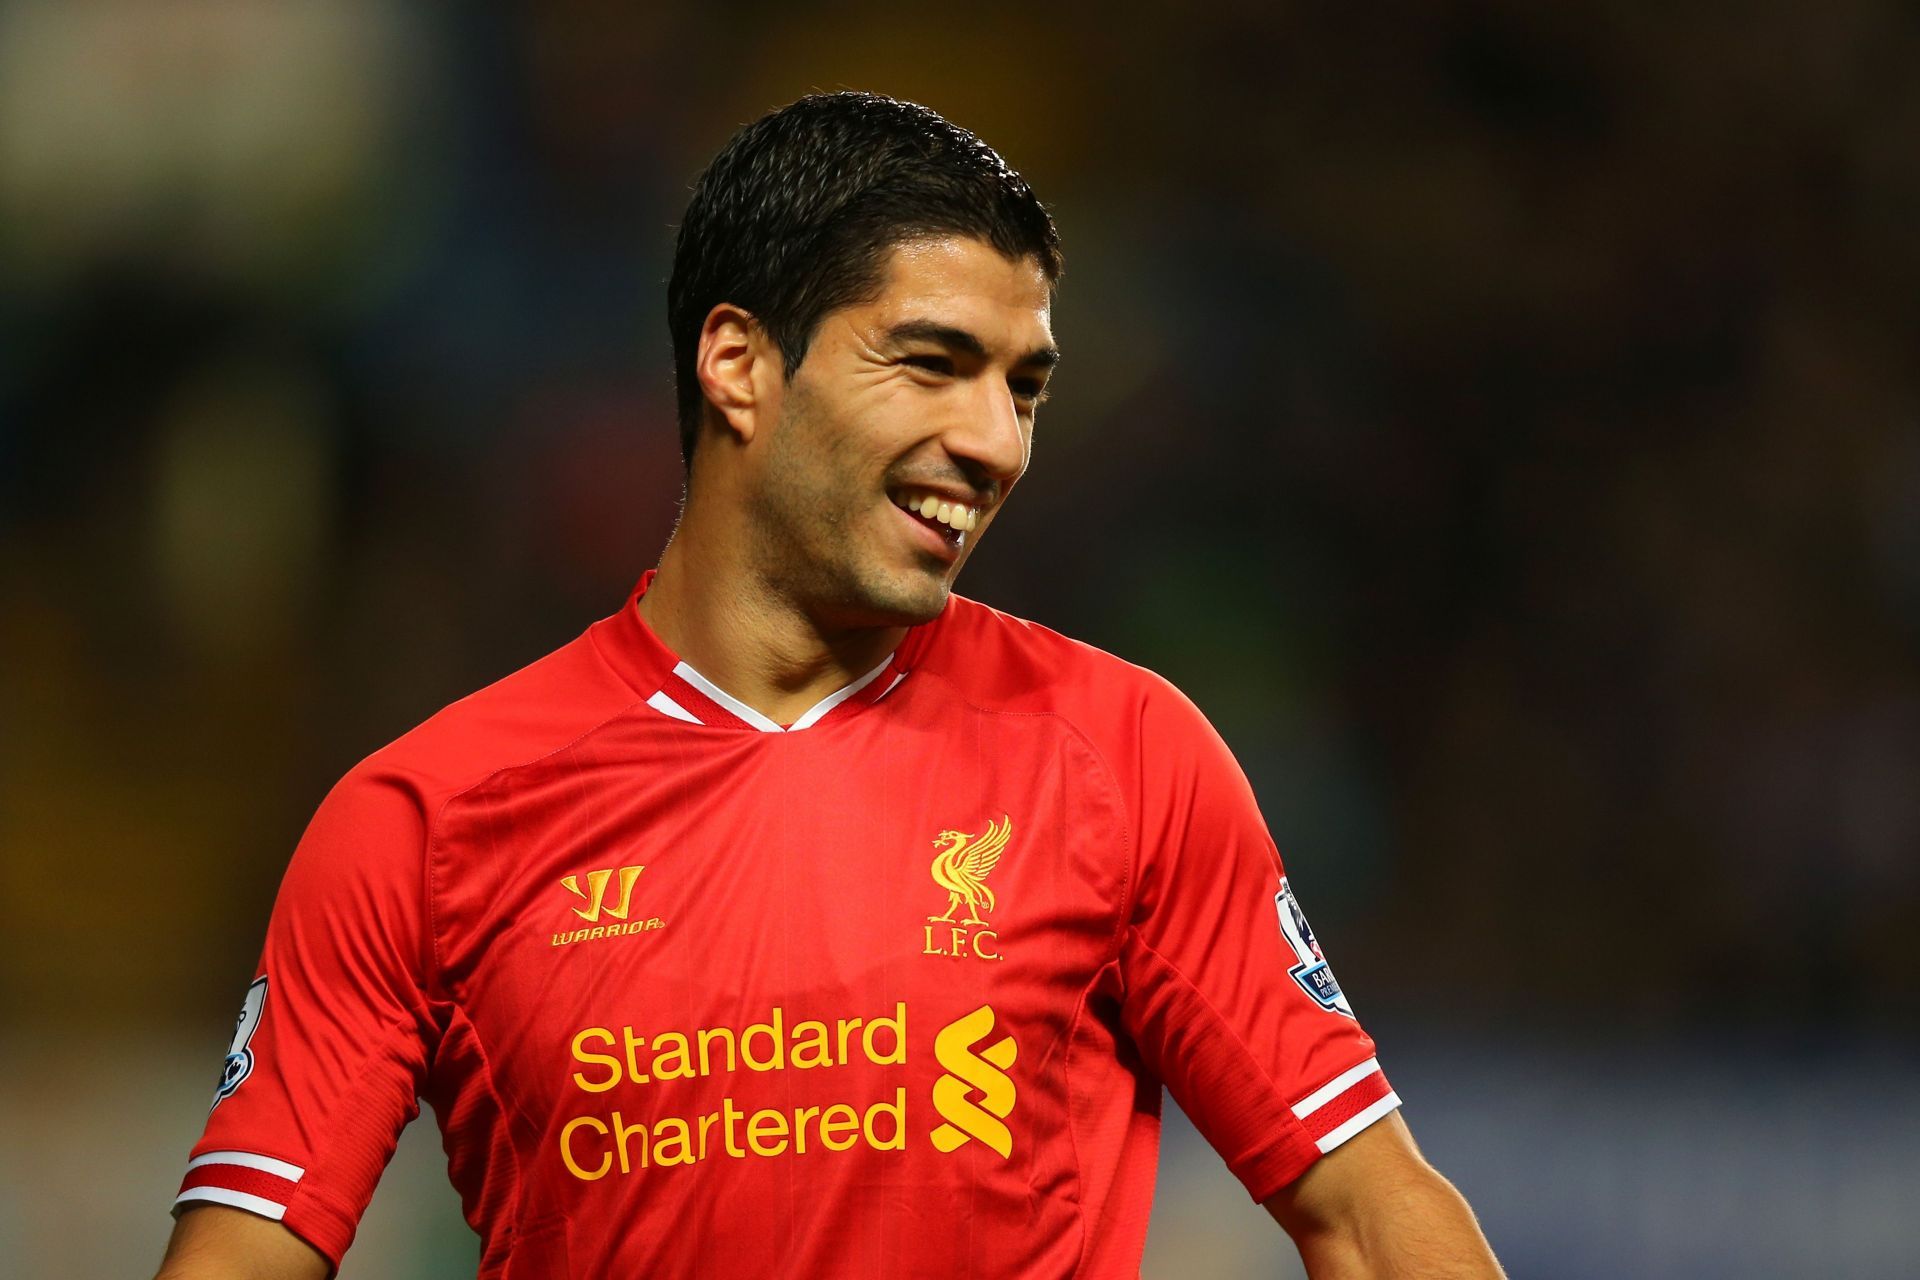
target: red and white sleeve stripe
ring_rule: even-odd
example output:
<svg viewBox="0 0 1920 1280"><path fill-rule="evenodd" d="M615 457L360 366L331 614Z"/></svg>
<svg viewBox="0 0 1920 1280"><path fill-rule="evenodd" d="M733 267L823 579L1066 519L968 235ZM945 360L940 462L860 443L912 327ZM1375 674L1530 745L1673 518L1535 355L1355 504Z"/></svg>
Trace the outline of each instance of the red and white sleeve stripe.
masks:
<svg viewBox="0 0 1920 1280"><path fill-rule="evenodd" d="M278 1221L284 1217L290 1197L304 1173L304 1167L271 1157L240 1151L214 1151L192 1159L173 1206L176 1214L186 1202L202 1201L235 1207Z"/></svg>
<svg viewBox="0 0 1920 1280"><path fill-rule="evenodd" d="M1291 1109L1322 1154L1329 1152L1400 1105L1401 1101L1390 1087L1375 1058L1370 1058L1339 1075L1295 1104Z"/></svg>

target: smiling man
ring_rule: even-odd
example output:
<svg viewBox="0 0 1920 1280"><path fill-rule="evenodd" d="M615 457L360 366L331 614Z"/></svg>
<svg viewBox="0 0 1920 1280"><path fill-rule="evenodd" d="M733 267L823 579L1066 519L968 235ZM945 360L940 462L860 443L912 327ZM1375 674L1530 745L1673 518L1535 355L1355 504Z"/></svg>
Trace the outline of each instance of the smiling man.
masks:
<svg viewBox="0 0 1920 1280"><path fill-rule="evenodd" d="M1155 1171L1162 1082L1322 1277L1499 1275L1465 1202L1416 1153L1383 1072L1300 909L1241 771L1194 706L1150 672L951 593L955 577L1027 468L1037 408L1057 359L1050 310L1061 261L1051 218L991 148L922 107L849 92L806 98L742 130L702 176L681 229L669 299L688 494L676 535L621 609L554 654L452 706L354 768L322 804L288 868L202 1139L189 1160L163 1276L319 1277L338 1264L417 1096L432 1102L487 1276L1109 1277L1137 1274Z"/></svg>

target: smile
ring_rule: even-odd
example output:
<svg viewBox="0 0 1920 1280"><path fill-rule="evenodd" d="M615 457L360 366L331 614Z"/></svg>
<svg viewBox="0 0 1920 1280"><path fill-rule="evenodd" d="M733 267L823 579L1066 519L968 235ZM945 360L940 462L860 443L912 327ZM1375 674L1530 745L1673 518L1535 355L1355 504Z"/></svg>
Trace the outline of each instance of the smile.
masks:
<svg viewBox="0 0 1920 1280"><path fill-rule="evenodd" d="M895 505L908 512L941 524L957 532L968 532L978 527L979 509L932 494L908 490L892 494Z"/></svg>

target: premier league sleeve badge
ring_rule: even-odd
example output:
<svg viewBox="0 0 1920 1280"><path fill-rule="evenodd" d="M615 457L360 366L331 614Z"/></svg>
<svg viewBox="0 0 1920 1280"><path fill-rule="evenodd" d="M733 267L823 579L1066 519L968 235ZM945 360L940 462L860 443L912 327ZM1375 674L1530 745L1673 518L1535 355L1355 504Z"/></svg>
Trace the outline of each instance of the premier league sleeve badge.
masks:
<svg viewBox="0 0 1920 1280"><path fill-rule="evenodd" d="M1305 993L1324 1009L1350 1017L1354 1015L1286 878L1282 877L1274 900L1282 935L1299 961L1287 971Z"/></svg>
<svg viewBox="0 0 1920 1280"><path fill-rule="evenodd" d="M249 1046L264 1011L268 980L264 975L250 985L236 1023L236 1028L223 1063L220 1080L212 1106L216 1106L235 1092L251 1073L254 1065L254 1056Z"/></svg>

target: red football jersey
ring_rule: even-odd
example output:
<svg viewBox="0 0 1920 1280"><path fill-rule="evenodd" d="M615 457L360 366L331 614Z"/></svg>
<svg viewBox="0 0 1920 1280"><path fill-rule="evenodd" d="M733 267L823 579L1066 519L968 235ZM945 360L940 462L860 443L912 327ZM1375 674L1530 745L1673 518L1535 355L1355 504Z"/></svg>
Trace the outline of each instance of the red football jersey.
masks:
<svg viewBox="0 0 1920 1280"><path fill-rule="evenodd" d="M289 866L206 1129L175 1204L232 1204L277 1219L337 1263L419 1096L433 1105L468 1220L482 1237L482 1277L755 1274L885 1278L1137 1275L1155 1175L1162 1081L1257 1201L1398 1104L1297 906L1244 776L1201 714L1166 681L1088 646L957 596L882 666L783 728L730 697L665 648L634 607L651 573L621 610L554 654L455 704L354 768L323 801Z"/></svg>

